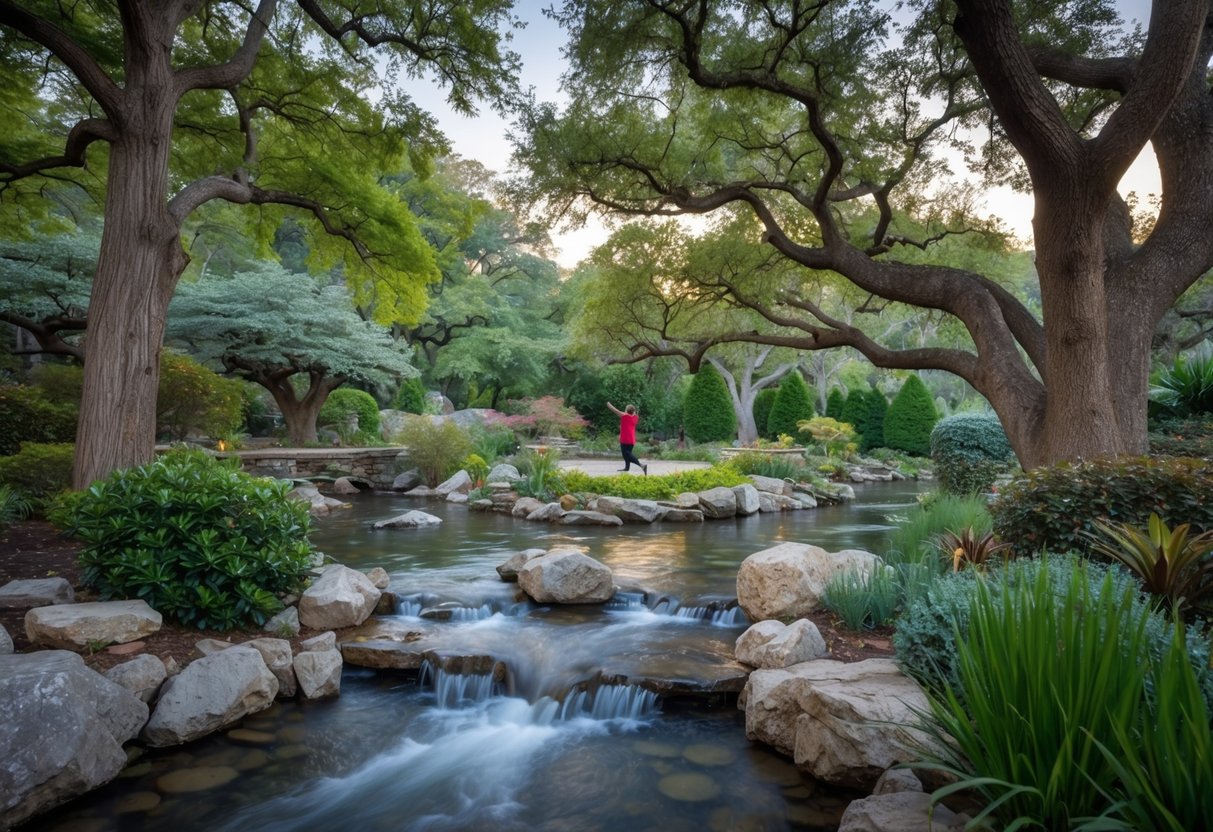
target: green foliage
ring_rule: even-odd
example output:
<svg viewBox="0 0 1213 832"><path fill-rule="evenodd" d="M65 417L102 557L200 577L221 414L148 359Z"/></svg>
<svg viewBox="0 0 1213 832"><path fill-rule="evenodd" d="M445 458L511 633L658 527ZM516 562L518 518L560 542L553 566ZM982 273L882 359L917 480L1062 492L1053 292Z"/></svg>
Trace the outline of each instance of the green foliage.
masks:
<svg viewBox="0 0 1213 832"><path fill-rule="evenodd" d="M19 491L6 484L0 484L0 532L15 522L26 518L30 514L32 507L28 499Z"/></svg>
<svg viewBox="0 0 1213 832"><path fill-rule="evenodd" d="M146 465L119 471L62 501L52 518L85 545L80 557L82 580L105 598L141 598L168 618L201 628L258 627L283 606L277 595L300 589L312 552L307 536L310 519L306 504L286 497L290 483L250 476L236 469L236 463L221 462L201 452L172 451Z"/></svg>
<svg viewBox="0 0 1213 832"><path fill-rule="evenodd" d="M728 390L718 371L710 364L704 364L694 376L683 405L684 424L687 437L696 442L731 441L736 435L736 420Z"/></svg>
<svg viewBox="0 0 1213 832"><path fill-rule="evenodd" d="M899 598L899 590L893 570L878 565L867 574L854 570L847 570L833 575L827 583L822 599L823 606L838 616L848 630L859 630L865 627L885 627L892 623Z"/></svg>
<svg viewBox="0 0 1213 832"><path fill-rule="evenodd" d="M170 351L164 351L161 356L161 370L159 378L156 417L158 435L167 435L171 440L182 441L190 434L199 432L211 437L223 437L236 433L243 422L243 385L238 381L223 378L190 358Z"/></svg>
<svg viewBox="0 0 1213 832"><path fill-rule="evenodd" d="M884 422L884 446L920 456L929 456L931 448L930 441L932 432L938 418L931 395L917 374L910 374L889 407Z"/></svg>
<svg viewBox="0 0 1213 832"><path fill-rule="evenodd" d="M806 478L807 474L803 458L782 454L772 454L759 451L745 451L729 457L729 464L744 475L756 475L781 479L801 480Z"/></svg>
<svg viewBox="0 0 1213 832"><path fill-rule="evenodd" d="M1189 354L1178 357L1170 368L1164 368L1155 374L1150 391L1151 401L1161 405L1165 410L1180 416L1213 414L1213 342L1205 340Z"/></svg>
<svg viewBox="0 0 1213 832"><path fill-rule="evenodd" d="M778 435L769 433L767 427L772 407L778 394L778 388L768 388L761 389L755 396L752 411L755 424L760 436L769 439L776 439Z"/></svg>
<svg viewBox="0 0 1213 832"><path fill-rule="evenodd" d="M1150 432L1148 436L1150 456L1190 457L1213 458L1213 416L1200 416L1183 419L1169 418L1152 418Z"/></svg>
<svg viewBox="0 0 1213 832"><path fill-rule="evenodd" d="M1097 534L1092 546L1093 551L1121 563L1140 579L1146 592L1169 603L1172 609L1181 610L1186 606L1200 607L1204 595L1213 594L1213 530L1189 536L1189 524L1182 524L1171 530L1156 513L1150 513L1146 532L1130 524L1095 521Z"/></svg>
<svg viewBox="0 0 1213 832"><path fill-rule="evenodd" d="M374 444L379 442L379 407L374 397L364 391L347 387L342 387L330 393L320 411L318 421L321 425L332 426L342 435L344 441L365 444ZM348 428L353 416L358 420L356 429L350 436Z"/></svg>
<svg viewBox="0 0 1213 832"><path fill-rule="evenodd" d="M887 563L927 563L941 571L945 560L940 557L939 542L941 535L950 530L970 529L970 533L979 537L992 530L992 519L985 500L979 497L942 494L925 506L914 506L897 524L888 539L888 549L884 556Z"/></svg>
<svg viewBox="0 0 1213 832"><path fill-rule="evenodd" d="M889 403L880 389L872 388L866 392L867 408L863 422L864 426L861 434L860 451L865 452L885 446L884 424Z"/></svg>
<svg viewBox="0 0 1213 832"><path fill-rule="evenodd" d="M48 443L74 442L78 409L75 404L59 404L48 401L39 388L20 386L0 386L0 455L16 454L23 442Z"/></svg>
<svg viewBox="0 0 1213 832"><path fill-rule="evenodd" d="M868 398L868 388L853 390L848 394L842 410L841 422L850 424L853 428L861 446L870 408Z"/></svg>
<svg viewBox="0 0 1213 832"><path fill-rule="evenodd" d="M391 403L391 409L393 409L415 414L422 414L425 409L425 389L419 377L406 379L401 385Z"/></svg>
<svg viewBox="0 0 1213 832"><path fill-rule="evenodd" d="M25 442L17 454L0 457L0 484L7 485L19 491L28 497L39 501L63 491L70 486L73 462L74 446L66 443L43 443Z"/></svg>
<svg viewBox="0 0 1213 832"><path fill-rule="evenodd" d="M780 384L766 424L766 435L774 438L784 434L793 436L797 434L799 422L813 418L815 414L809 389L800 373L794 370L783 377Z"/></svg>
<svg viewBox="0 0 1213 832"><path fill-rule="evenodd" d="M1160 714L1150 693L1174 690L1177 683L1161 675L1168 666L1185 677L1192 702L1198 703L1189 655L1184 657L1181 632L1155 650L1149 627L1152 613L1141 605L1135 591L1105 574L1101 581L1076 563L1067 574L1056 575L1052 569L1008 570L976 583L967 610L968 621L956 644L956 687L929 686L931 732L937 740L932 768L941 769L959 780L935 792L935 800L965 789L981 794L984 808L974 820L990 819L1001 828L1039 827L1060 830L1081 828L1084 821L1116 813L1125 787L1115 755L1101 752L1154 727ZM1198 748L1209 749L1209 710L1198 707L1196 713L1167 708L1174 720L1161 727L1184 745L1201 731ZM1199 828L1210 815L1207 798L1193 796L1192 804L1175 808L1197 825L1171 828ZM1170 765L1210 765L1186 756ZM1195 794L1209 791L1207 781Z"/></svg>
<svg viewBox="0 0 1213 832"><path fill-rule="evenodd" d="M940 536L938 544L944 558L950 560L952 571L956 572L966 567L977 569L981 569L993 563L995 555L1005 559L1008 553L1009 544L998 542L992 533L977 534L972 528L967 526L957 531L949 529Z"/></svg>
<svg viewBox="0 0 1213 832"><path fill-rule="evenodd" d="M840 388L832 388L828 394L825 416L843 422L842 418L846 400L846 395Z"/></svg>
<svg viewBox="0 0 1213 832"><path fill-rule="evenodd" d="M559 454L549 449L535 450L528 450L515 457L515 464L524 479L514 484L519 494L547 502L566 492L565 473L559 470Z"/></svg>
<svg viewBox="0 0 1213 832"><path fill-rule="evenodd" d="M512 430L502 427L475 425L469 429L472 451L483 459L490 465L494 464L499 458L512 454L518 445L518 440Z"/></svg>
<svg viewBox="0 0 1213 832"><path fill-rule="evenodd" d="M637 499L668 500L683 492L696 492L716 487L732 487L748 483L749 479L730 464L721 464L705 469L697 469L669 475L640 476L624 475L605 477L594 477L572 469L563 473L565 487L569 493L587 493Z"/></svg>
<svg viewBox="0 0 1213 832"><path fill-rule="evenodd" d="M394 440L405 447L410 467L416 467L430 487L435 487L458 470L459 465L471 449L471 440L467 432L452 420L444 419L437 423L428 416L411 416L406 419L404 426Z"/></svg>
<svg viewBox="0 0 1213 832"><path fill-rule="evenodd" d="M474 484L483 482L490 471L488 464L482 457L475 453L471 453L462 461L461 468L468 473Z"/></svg>
<svg viewBox="0 0 1213 832"><path fill-rule="evenodd" d="M1013 464L1014 454L1001 424L994 414L962 413L943 418L937 422L930 436L931 455L940 487L946 492L957 495L983 493L989 491L996 478Z"/></svg>
<svg viewBox="0 0 1213 832"><path fill-rule="evenodd" d="M65 364L42 361L30 370L29 379L42 393L45 399L53 403L78 408L81 399L83 384L83 367L76 364Z"/></svg>
<svg viewBox="0 0 1213 832"><path fill-rule="evenodd" d="M1016 555L1031 556L1041 552L1088 551L1096 519L1145 526L1152 511L1170 524L1188 523L1197 532L1213 530L1213 502L1207 496L1213 492L1213 462L1203 460L1139 457L1122 457L1040 467L1023 473L1005 487L991 507L996 535L1011 544Z"/></svg>
<svg viewBox="0 0 1213 832"><path fill-rule="evenodd" d="M845 422L839 422L830 417L815 417L798 423L797 430L802 434L808 433L815 442L823 448L827 458L841 455L850 451L855 451L855 446L851 443L855 436L853 426Z"/></svg>

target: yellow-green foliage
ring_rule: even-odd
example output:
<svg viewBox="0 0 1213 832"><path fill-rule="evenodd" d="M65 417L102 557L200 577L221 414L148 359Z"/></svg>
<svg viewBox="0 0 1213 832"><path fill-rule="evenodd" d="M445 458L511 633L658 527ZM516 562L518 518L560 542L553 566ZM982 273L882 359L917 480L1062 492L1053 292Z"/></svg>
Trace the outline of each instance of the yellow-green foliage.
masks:
<svg viewBox="0 0 1213 832"><path fill-rule="evenodd" d="M191 433L202 433L212 437L221 437L235 433L241 426L243 419L243 400L241 383L236 380L222 377L185 355L164 351L161 357L161 372L158 385L157 408L157 432L182 441Z"/></svg>
<svg viewBox="0 0 1213 832"><path fill-rule="evenodd" d="M587 493L616 496L635 499L671 499L679 493L700 491L716 487L731 487L749 482L747 478L731 465L722 464L705 469L699 469L661 476L641 476L627 475L600 477L591 476L579 471L570 470L563 474L565 488L572 493Z"/></svg>

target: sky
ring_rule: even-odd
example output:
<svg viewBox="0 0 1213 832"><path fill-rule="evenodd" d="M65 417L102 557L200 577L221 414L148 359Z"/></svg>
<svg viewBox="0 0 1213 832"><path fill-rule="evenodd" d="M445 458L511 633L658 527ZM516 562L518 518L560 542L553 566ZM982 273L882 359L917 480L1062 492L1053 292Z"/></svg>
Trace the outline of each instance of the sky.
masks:
<svg viewBox="0 0 1213 832"><path fill-rule="evenodd" d="M489 169L503 175L509 171L512 148L507 138L510 122L484 106L477 117L467 117L454 112L446 103L443 90L419 84L411 93L418 104L433 114L458 155L479 161ZM532 88L538 100L562 102L566 99L559 90L559 79L566 66L560 50L567 40L565 34L556 23L543 15L542 10L551 7L556 0L516 0L514 13L528 24L523 29L514 31L510 47L522 57L521 86ZM584 228L555 230L551 236L556 249L555 259L562 268L571 269L607 238L611 230L600 220L591 217ZM986 211L1001 218L1006 226L1030 247L1033 198L1028 194L1015 193L1008 188L995 188L986 193ZM1142 196L1160 191L1158 171L1152 152L1147 148L1121 180L1120 192L1135 191ZM1150 0L1117 0L1123 18L1144 21L1148 19Z"/></svg>

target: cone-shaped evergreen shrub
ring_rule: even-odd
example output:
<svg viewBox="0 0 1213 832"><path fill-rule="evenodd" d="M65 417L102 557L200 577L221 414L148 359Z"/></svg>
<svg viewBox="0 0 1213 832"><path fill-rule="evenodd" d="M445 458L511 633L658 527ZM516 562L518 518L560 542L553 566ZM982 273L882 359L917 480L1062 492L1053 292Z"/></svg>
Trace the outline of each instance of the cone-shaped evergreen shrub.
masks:
<svg viewBox="0 0 1213 832"><path fill-rule="evenodd" d="M912 374L906 380L890 406L884 420L884 443L887 447L920 456L928 456L930 452L930 436L938 417L932 397L917 374Z"/></svg>
<svg viewBox="0 0 1213 832"><path fill-rule="evenodd" d="M696 442L730 441L736 436L736 420L728 390L717 370L709 364L705 364L694 376L684 402L684 424L687 437Z"/></svg>
<svg viewBox="0 0 1213 832"><path fill-rule="evenodd" d="M847 396L842 411L840 421L850 424L854 429L857 440L861 439L868 415L867 389L851 391Z"/></svg>
<svg viewBox="0 0 1213 832"><path fill-rule="evenodd" d="M777 388L772 387L762 389L756 394L752 410L755 424L759 436L770 439L775 437L768 435L767 426L771 409L777 395Z"/></svg>
<svg viewBox="0 0 1213 832"><path fill-rule="evenodd" d="M830 392L827 399L826 416L839 421L844 421L842 417L846 399L846 394L838 388L834 388Z"/></svg>
<svg viewBox="0 0 1213 832"><path fill-rule="evenodd" d="M871 387L866 394L866 404L867 408L860 446L860 450L865 452L885 445L884 428L885 419L888 408L888 401L880 390Z"/></svg>
<svg viewBox="0 0 1213 832"><path fill-rule="evenodd" d="M420 378L416 377L404 380L392 402L392 409L403 411L415 414L420 414L424 412L425 404L425 390Z"/></svg>
<svg viewBox="0 0 1213 832"><path fill-rule="evenodd" d="M800 373L794 370L785 376L781 382L767 421L767 433L774 438L782 434L798 437L798 423L803 420L811 419L815 414L809 389Z"/></svg>

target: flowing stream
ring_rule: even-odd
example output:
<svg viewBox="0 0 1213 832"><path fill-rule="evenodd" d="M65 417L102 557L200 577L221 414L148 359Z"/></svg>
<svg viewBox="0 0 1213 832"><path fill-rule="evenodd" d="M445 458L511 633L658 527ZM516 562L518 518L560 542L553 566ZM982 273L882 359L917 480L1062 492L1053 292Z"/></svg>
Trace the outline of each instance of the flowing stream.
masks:
<svg viewBox="0 0 1213 832"><path fill-rule="evenodd" d="M701 667L731 654L733 642L748 624L734 601L736 568L748 554L787 541L882 552L891 516L906 512L920 488L912 483L862 485L854 504L705 523L602 528L549 526L394 496L359 496L352 510L318 522L312 538L320 549L354 568L384 567L401 602L385 625L426 628L455 654L484 656L490 666L445 668L440 656L415 677L346 667L340 698L317 703L284 702L244 720L237 730L175 749L137 754L117 781L32 826L56 832L146 831L443 830L833 830L850 797L804 779L787 758L745 740L743 715L729 701L658 694L619 679L695 677ZM574 544L611 567L622 590L607 606L589 609L534 605L497 578L494 567L516 550ZM436 529L371 531L369 523L417 507L445 519Z"/></svg>

